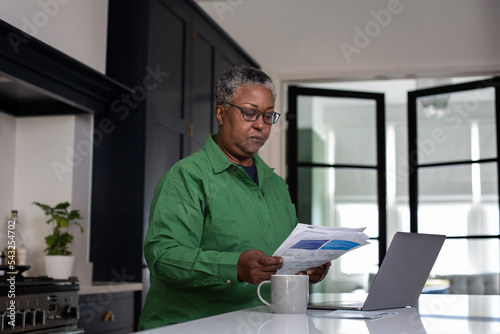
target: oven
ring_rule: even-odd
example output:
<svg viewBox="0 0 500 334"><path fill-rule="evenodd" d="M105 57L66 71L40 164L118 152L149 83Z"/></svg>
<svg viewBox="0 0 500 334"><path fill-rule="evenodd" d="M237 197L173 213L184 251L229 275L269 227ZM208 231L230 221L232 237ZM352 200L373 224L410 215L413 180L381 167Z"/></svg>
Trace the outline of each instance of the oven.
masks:
<svg viewBox="0 0 500 334"><path fill-rule="evenodd" d="M0 277L0 333L34 333L38 334L53 333L84 333L83 329L78 328L79 311L78 302L79 283L76 277L70 277L66 279L54 279L46 276L34 277L24 277L20 274L11 276L7 270L4 275Z"/></svg>

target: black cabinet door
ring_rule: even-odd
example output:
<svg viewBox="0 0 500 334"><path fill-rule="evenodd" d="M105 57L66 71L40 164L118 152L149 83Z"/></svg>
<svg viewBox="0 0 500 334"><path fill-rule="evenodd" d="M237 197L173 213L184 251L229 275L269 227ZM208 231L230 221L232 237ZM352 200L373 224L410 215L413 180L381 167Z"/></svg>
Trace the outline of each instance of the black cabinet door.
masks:
<svg viewBox="0 0 500 334"><path fill-rule="evenodd" d="M192 0L109 0L107 75L136 89L135 93L120 100L120 110L114 109L95 119L95 127L102 120L111 119L114 128L113 132L106 135L98 146L94 147L91 244L90 259L94 264L93 280L104 281L116 280L116 272L125 273L128 281L142 281L143 236L148 224L150 203L159 180L177 161L202 148L208 135L217 131L213 91L217 77L226 69L236 64L256 65ZM127 106L127 114L122 110Z"/></svg>
<svg viewBox="0 0 500 334"><path fill-rule="evenodd" d="M148 48L147 67L158 69L167 74L163 81L149 91L146 109L147 119L146 123L145 172L145 198L144 205L148 206L151 201L155 187L160 179L172 165L184 156L187 150L186 131L187 125L186 69L189 61L186 56L187 32L191 15L179 9L175 11L163 1L150 1L149 16Z"/></svg>
<svg viewBox="0 0 500 334"><path fill-rule="evenodd" d="M192 153L201 149L207 136L213 131L212 126L212 119L215 118L213 91L215 86L215 81L213 68L216 45L217 40L210 31L204 22L195 17L190 28L190 36L189 51L191 62L188 73L189 89L189 126L190 126L188 154Z"/></svg>

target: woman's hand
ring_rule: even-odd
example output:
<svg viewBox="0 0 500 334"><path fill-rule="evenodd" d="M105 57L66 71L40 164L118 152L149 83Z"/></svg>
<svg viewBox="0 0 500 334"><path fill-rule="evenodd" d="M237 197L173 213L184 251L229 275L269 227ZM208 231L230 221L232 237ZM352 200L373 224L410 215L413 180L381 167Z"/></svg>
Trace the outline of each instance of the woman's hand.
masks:
<svg viewBox="0 0 500 334"><path fill-rule="evenodd" d="M304 272L305 271L297 273L300 275L309 275L309 281L311 284L315 284L322 281L324 279L328 272L330 265L331 267L331 262L328 262L316 268L311 268Z"/></svg>
<svg viewBox="0 0 500 334"><path fill-rule="evenodd" d="M259 250L247 250L240 255L237 266L237 270L238 280L250 283L251 284L258 284L265 280L269 280L272 275L283 266L283 260L281 257L273 256L268 256Z"/></svg>

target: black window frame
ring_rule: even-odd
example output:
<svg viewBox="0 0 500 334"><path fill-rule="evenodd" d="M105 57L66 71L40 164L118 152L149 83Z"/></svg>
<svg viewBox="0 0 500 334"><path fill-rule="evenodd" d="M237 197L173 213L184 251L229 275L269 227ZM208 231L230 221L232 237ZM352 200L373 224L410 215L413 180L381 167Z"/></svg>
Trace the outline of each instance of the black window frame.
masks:
<svg viewBox="0 0 500 334"><path fill-rule="evenodd" d="M347 168L376 169L377 175L378 226L379 232L378 237L373 239L378 240L379 250L379 265L381 264L386 253L387 247L387 214L386 147L385 124L385 95L380 93L311 88L295 86L288 86L288 110L286 114L286 118L288 122L287 135L286 155L287 167L287 181L291 197L293 203L297 204L298 198L298 167L305 167L336 168ZM315 96L349 98L375 100L376 104L376 110L377 164L374 166L360 165L311 163L301 162L298 159L298 138L297 115L297 104L298 96Z"/></svg>
<svg viewBox="0 0 500 334"><path fill-rule="evenodd" d="M497 165L497 188L500 192L500 138L499 134L500 126L500 76L487 79L452 85L436 87L408 92L408 155L409 177L409 198L410 220L410 232L419 233L418 222L418 173L420 169L431 167L478 164L495 162ZM490 158L474 160L466 160L448 161L440 163L418 163L418 140L417 131L418 127L417 116L417 99L423 97L434 95L468 91L487 87L491 87L495 88L495 117L497 158ZM447 236L447 239L500 239L500 234L498 235L475 235L453 236ZM499 199L499 210L500 208L500 197Z"/></svg>

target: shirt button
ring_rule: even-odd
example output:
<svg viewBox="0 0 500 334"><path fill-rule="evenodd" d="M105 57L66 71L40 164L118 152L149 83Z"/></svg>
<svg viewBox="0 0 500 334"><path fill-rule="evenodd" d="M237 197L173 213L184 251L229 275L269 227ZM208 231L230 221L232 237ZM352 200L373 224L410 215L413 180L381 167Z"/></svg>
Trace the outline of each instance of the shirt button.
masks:
<svg viewBox="0 0 500 334"><path fill-rule="evenodd" d="M231 280L229 279L227 279L226 282L227 284L231 284Z"/></svg>

